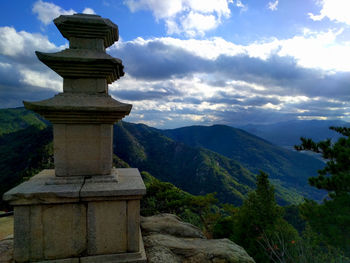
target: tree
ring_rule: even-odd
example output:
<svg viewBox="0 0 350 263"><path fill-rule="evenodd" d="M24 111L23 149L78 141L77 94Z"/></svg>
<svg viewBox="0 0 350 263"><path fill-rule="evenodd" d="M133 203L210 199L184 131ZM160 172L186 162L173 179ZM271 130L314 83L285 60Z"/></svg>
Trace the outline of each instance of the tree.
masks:
<svg viewBox="0 0 350 263"><path fill-rule="evenodd" d="M329 128L345 136L340 138L333 145L330 139L316 143L311 139L301 138L302 144L294 148L299 151L312 151L321 154L323 158L328 161L323 169L318 171L318 177L311 177L309 180L310 185L317 187L319 189L324 189L328 191L331 197L340 194L348 194L350 190L350 128L342 127L331 127Z"/></svg>
<svg viewBox="0 0 350 263"><path fill-rule="evenodd" d="M243 246L252 257L258 262L271 262L265 247L260 245L260 244L265 236L268 240L275 240L275 236L282 236L286 243L286 244L298 237L297 231L283 219L283 209L277 205L274 192L274 187L269 183L268 176L264 171L257 175L257 187L255 191L249 193L243 204L235 215L235 228L233 237L233 241ZM277 246L273 249L279 249Z"/></svg>
<svg viewBox="0 0 350 263"><path fill-rule="evenodd" d="M342 127L329 127L344 136L340 138L333 144L330 139L323 141L317 143L310 139L301 138L302 144L294 147L299 151L306 150L321 154L323 158L327 160L325 167L318 171L318 176L309 179L309 183L319 189L327 190L329 198L324 200L322 204L318 204L314 201L308 200L301 206L301 211L302 215L307 221L313 231L319 234L325 240L328 245L332 245L342 250L348 256L350 256L350 128Z"/></svg>

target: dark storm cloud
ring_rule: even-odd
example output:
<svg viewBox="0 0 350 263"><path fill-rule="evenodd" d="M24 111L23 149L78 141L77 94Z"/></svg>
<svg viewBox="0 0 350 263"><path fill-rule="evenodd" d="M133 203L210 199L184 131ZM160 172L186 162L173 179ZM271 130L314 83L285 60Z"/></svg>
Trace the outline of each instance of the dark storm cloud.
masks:
<svg viewBox="0 0 350 263"><path fill-rule="evenodd" d="M197 98L193 97L189 97L184 96L176 98L175 98L170 101L177 103L176 102L180 103L196 105L196 104L198 105L202 103L203 101L204 100Z"/></svg>
<svg viewBox="0 0 350 263"><path fill-rule="evenodd" d="M0 60L0 62L6 64L0 67L0 108L6 108L23 106L22 100L35 101L45 99L57 93L53 90L46 88L39 87L27 84L21 81L22 77L20 70L26 68L21 64L14 63L9 59ZM31 70L40 70L36 72L42 73L46 72L46 66L33 63L33 65L27 68Z"/></svg>
<svg viewBox="0 0 350 263"><path fill-rule="evenodd" d="M167 79L173 76L185 76L195 72L204 72L211 62L188 52L181 48L170 45L167 45L158 40L155 40L143 45L130 42L123 44L121 48L111 50L111 54L122 59L125 66L125 71L132 76L136 78L141 78L147 80L154 80Z"/></svg>
<svg viewBox="0 0 350 263"><path fill-rule="evenodd" d="M219 118L221 123L236 126L252 123L273 123L282 121L293 120L297 117L294 113L288 113L276 111L269 109L262 110L261 108L252 107L248 109L242 109L235 111L221 111L217 113L218 120Z"/></svg>
<svg viewBox="0 0 350 263"><path fill-rule="evenodd" d="M215 104L221 104L221 103L230 105L251 106L249 105L257 106L261 106L265 105L269 103L274 105L278 105L282 102L278 99L276 98L260 97L256 96L252 97L246 97L238 95L231 95L230 93L222 92L218 92L216 95L206 101Z"/></svg>
<svg viewBox="0 0 350 263"><path fill-rule="evenodd" d="M292 96L303 95L312 97L319 96L341 98L345 100L350 100L349 84L350 82L350 72L338 72L327 76L323 70L304 68L298 66L296 60L292 57L287 56L283 57L273 55L265 60L244 55L238 55L234 56L222 55L212 60L200 57L181 48L161 42L161 40L154 40L141 45L136 42L128 42L111 51L113 55L121 57L126 65L126 71L133 77L148 80L166 80L173 77L179 78L190 75L194 73L200 73L215 74L217 79L207 79L207 84L214 86L224 87L231 80L239 80L262 85L269 88L264 91L256 91L256 93L264 94L287 95Z"/></svg>
<svg viewBox="0 0 350 263"><path fill-rule="evenodd" d="M307 102L301 102L296 105L300 108L307 107L310 109L319 109L332 108L343 107L347 105L343 102L339 101L330 101L324 98L322 99L309 101Z"/></svg>
<svg viewBox="0 0 350 263"><path fill-rule="evenodd" d="M28 85L8 86L0 84L0 108L20 107L24 106L23 105L22 101L37 101L49 98L58 93L49 89L45 89Z"/></svg>
<svg viewBox="0 0 350 263"><path fill-rule="evenodd" d="M164 99L165 97L172 96L179 96L180 94L179 92L175 90L167 89L168 90L158 91L150 91L130 90L125 90L111 91L111 93L121 99L128 100L133 100L137 101L144 100L153 100Z"/></svg>
<svg viewBox="0 0 350 263"><path fill-rule="evenodd" d="M125 87L121 85L110 93L122 100L135 101L149 100L156 101L161 105L170 102L177 105L166 110L152 109L134 113L145 116L143 120L164 123L176 123L191 124L191 119L184 120L180 115L192 115L201 117L198 122L202 124L221 123L236 125L247 123L270 123L279 121L295 119L299 116L340 116L345 114L350 96L350 72L337 72L329 74L317 69L301 68L293 57L282 57L274 55L265 60L244 55L221 55L214 59L203 58L180 47L166 43L160 39L141 42L136 41L123 43L109 51L113 56L122 58L125 68L125 72L131 76L131 86ZM51 71L34 57L34 50L39 48L30 45L31 53L25 56L11 56L0 54L0 101L0 107L7 107L22 106L22 100L39 100L51 97L57 92L44 88L32 86L24 82L21 70L27 69L44 74ZM303 96L320 99L297 102L286 102L283 96ZM280 105L282 110L262 108L265 104ZM203 85L203 93L198 86L191 90L191 77L197 74L192 86ZM255 89L254 84L262 86L266 89ZM220 109L216 109L215 104L220 104ZM299 113L298 108L306 111ZM178 83L184 83L183 87ZM331 110L326 108L338 108Z"/></svg>

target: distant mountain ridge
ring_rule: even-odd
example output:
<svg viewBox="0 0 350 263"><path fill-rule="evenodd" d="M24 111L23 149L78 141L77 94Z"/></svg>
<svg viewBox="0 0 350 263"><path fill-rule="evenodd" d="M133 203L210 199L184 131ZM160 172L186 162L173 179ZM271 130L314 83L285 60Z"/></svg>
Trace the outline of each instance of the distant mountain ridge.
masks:
<svg viewBox="0 0 350 263"><path fill-rule="evenodd" d="M169 131L164 131L141 124L120 122L114 126L114 152L119 158L117 164L125 162L132 166L151 173L155 177L163 181L168 181L180 188L193 194L204 194L217 191L217 196L221 202L240 204L248 192L255 188L255 173L262 167L254 165L258 163L266 164L265 168L269 168L276 188L276 195L280 204L294 203L302 200L302 196L319 199L322 194L307 186L306 175L298 176L285 175L281 172L293 166L296 161L289 161L294 155L289 155L283 150L277 151L270 143L244 131L221 125L215 125L213 129L220 129L212 134L204 131L201 137L193 138L195 143L184 142L169 138ZM11 184L20 183L22 176L29 176L38 170L52 166L52 158L51 127L45 128L46 123L32 113L24 110L10 109L12 118L8 118L0 111L0 116L5 116L4 120L0 118L0 132L4 125L8 127L7 121L20 120L22 114L28 115L30 120L34 120L34 124L37 128L32 128L32 121L24 125L12 125L13 132L0 136L0 167L6 170L0 170L0 182L8 182L7 177L12 176ZM230 149L232 134L237 134L239 140L233 145L238 146ZM189 130L185 137L191 138L195 134L190 126ZM23 165L15 165L18 160L22 162L29 162L30 168ZM210 136L205 139L208 143L205 148L202 144L203 136ZM2 191L13 186L3 184ZM309 162L315 166L315 173L319 163ZM246 158L253 160L250 165ZM295 179L295 184L290 183L291 179ZM9 151L13 151L12 155L7 156ZM212 130L213 128L208 127L204 129ZM20 116L16 117L16 111ZM300 163L306 159L300 159ZM260 150L265 147L265 151Z"/></svg>
<svg viewBox="0 0 350 263"><path fill-rule="evenodd" d="M241 165L237 162L206 149L198 149L173 140L163 135L157 129L141 124L135 124L123 122L119 122L114 128L114 153L130 165L138 168L142 171L147 171L160 180L170 182L180 188L193 194L203 194L216 192L218 197L221 202L226 202L240 204L248 192L255 187L255 175Z"/></svg>
<svg viewBox="0 0 350 263"><path fill-rule="evenodd" d="M289 121L263 125L255 124L251 124L237 127L273 143L280 146L284 146L291 147L295 145L300 144L300 137L311 138L316 141L324 140L329 138L335 141L339 138L339 134L329 129L330 126L343 126L350 127L350 123L339 120L296 120L292 121Z"/></svg>
<svg viewBox="0 0 350 263"><path fill-rule="evenodd" d="M30 126L35 126L40 128L44 128L49 123L38 115L30 111L29 111L22 107L17 108L3 109L0 110L0 135L14 132L18 130L24 129Z"/></svg>

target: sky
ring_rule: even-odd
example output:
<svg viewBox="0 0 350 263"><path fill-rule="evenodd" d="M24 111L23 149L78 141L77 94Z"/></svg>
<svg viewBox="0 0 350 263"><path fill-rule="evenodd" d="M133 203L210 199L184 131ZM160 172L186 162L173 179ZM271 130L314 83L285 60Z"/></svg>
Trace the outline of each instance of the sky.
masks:
<svg viewBox="0 0 350 263"><path fill-rule="evenodd" d="M0 108L22 107L22 100L31 101L46 99L62 91L62 78L39 61L34 51L55 52L68 48L68 42L59 32L51 20L62 14L84 13L97 14L110 20L119 26L120 40L106 50L110 55L122 59L126 75L109 86L109 93L119 101L133 104L132 112L124 120L160 128L172 128L193 125L224 124L234 126L249 124L267 124L290 120L331 119L350 121L350 0L168 0L69 0L13 0L0 2Z"/></svg>

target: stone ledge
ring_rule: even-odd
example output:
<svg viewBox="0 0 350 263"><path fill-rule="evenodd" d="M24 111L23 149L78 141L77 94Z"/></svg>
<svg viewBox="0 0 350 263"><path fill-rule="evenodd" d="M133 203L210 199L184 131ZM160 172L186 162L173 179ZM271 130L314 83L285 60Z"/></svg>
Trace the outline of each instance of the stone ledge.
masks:
<svg viewBox="0 0 350 263"><path fill-rule="evenodd" d="M100 176L78 177L66 179L69 183L65 184L63 182L64 179L55 177L55 171L51 169L43 170L28 181L23 183L7 192L3 195L3 200L8 202L12 205L54 204L61 203L72 203L97 200L117 200L140 199L146 193L146 189L140 174L137 168L112 168L118 177L118 182L109 176Z"/></svg>
<svg viewBox="0 0 350 263"><path fill-rule="evenodd" d="M140 252L134 253L126 253L105 255L101 255L97 256L69 258L65 259L50 260L40 261L36 263L94 263L98 262L105 263L115 262L122 263L147 263L146 255L142 238L140 233ZM0 263L13 263L13 236L0 241Z"/></svg>
<svg viewBox="0 0 350 263"><path fill-rule="evenodd" d="M147 261L145 250L140 230L139 243L140 251L138 252L130 253L110 254L94 256L85 257L81 257L79 262L82 263L97 263L95 262L108 263L114 262L123 263L146 263Z"/></svg>
<svg viewBox="0 0 350 263"><path fill-rule="evenodd" d="M81 190L80 196L82 201L87 200L91 201L91 198L95 198L102 197L106 200L105 198L111 197L111 198L115 197L132 196L140 196L139 200L142 195L146 194L146 189L141 176L137 168L121 168L116 170L118 178L118 183L102 182L95 182L96 176L86 180L84 185Z"/></svg>
<svg viewBox="0 0 350 263"><path fill-rule="evenodd" d="M3 195L3 200L8 202L12 205L22 205L43 204L62 203L66 203L79 202L79 193L83 183L83 180L78 181L75 183L66 184L64 185L60 184L54 185L45 183L55 178L55 174L54 170L47 169L42 171L27 181L10 190Z"/></svg>

